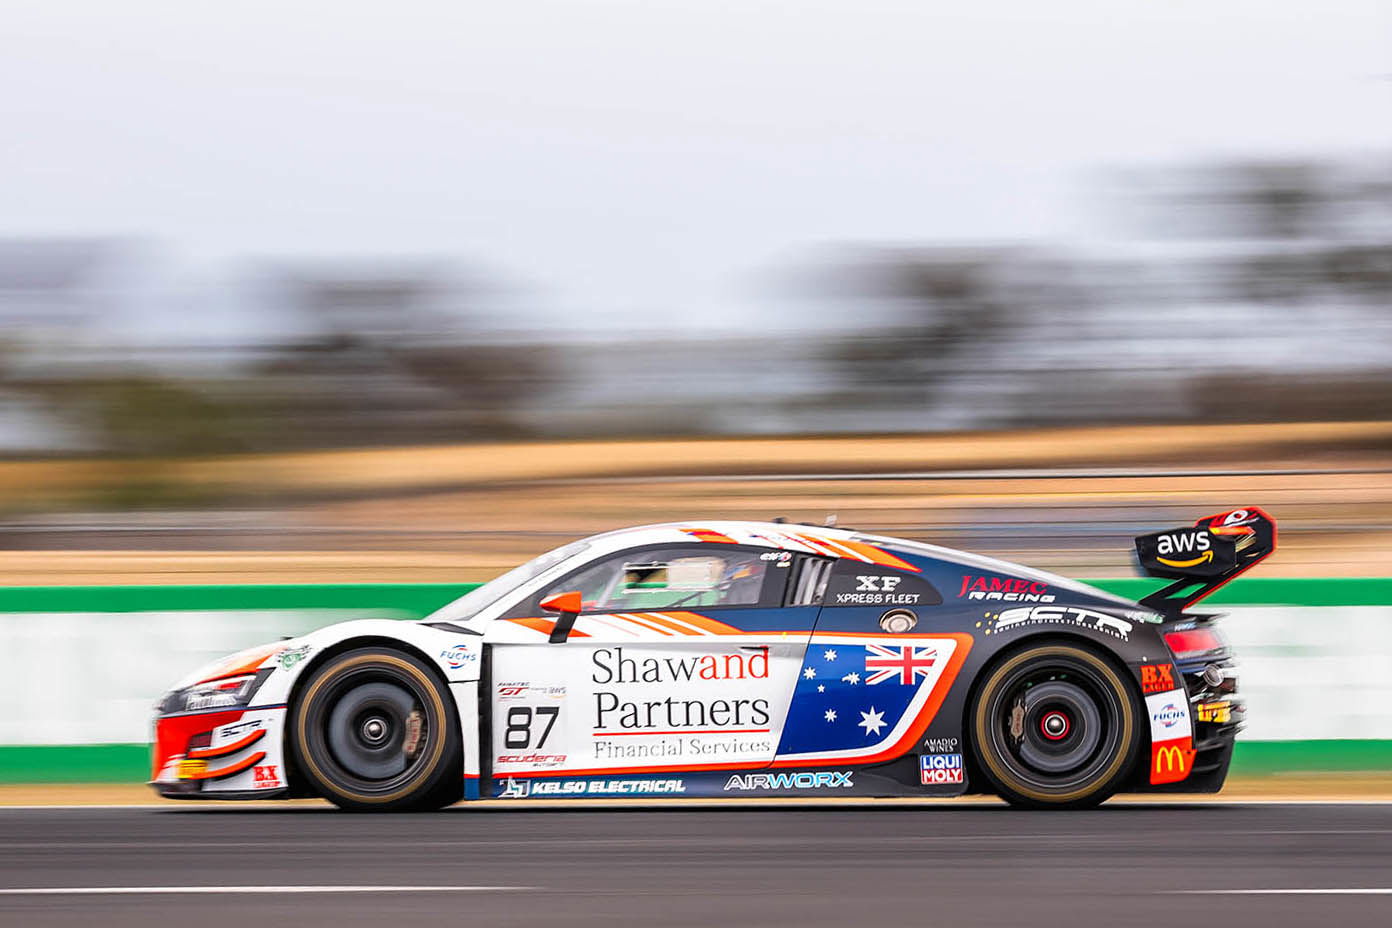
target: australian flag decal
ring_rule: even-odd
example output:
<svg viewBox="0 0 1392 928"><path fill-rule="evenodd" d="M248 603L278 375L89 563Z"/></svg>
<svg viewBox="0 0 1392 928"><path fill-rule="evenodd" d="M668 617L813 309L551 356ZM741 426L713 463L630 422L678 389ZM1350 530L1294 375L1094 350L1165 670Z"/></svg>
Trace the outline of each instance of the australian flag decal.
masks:
<svg viewBox="0 0 1392 928"><path fill-rule="evenodd" d="M778 749L780 755L830 751L851 751L876 746L890 736L921 689L937 680L952 649L952 641L942 642L947 652L941 654L940 641L929 644L885 644L829 643L815 639L807 651Z"/></svg>

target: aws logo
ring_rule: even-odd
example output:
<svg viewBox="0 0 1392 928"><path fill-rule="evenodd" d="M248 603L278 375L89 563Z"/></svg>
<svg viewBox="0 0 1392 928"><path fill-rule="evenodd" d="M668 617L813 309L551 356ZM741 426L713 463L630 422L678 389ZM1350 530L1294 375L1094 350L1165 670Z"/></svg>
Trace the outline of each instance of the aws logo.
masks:
<svg viewBox="0 0 1392 928"><path fill-rule="evenodd" d="M1213 561L1212 539L1208 530L1173 531L1159 535L1157 542L1156 559L1159 563L1175 568L1189 568Z"/></svg>
<svg viewBox="0 0 1392 928"><path fill-rule="evenodd" d="M1195 754L1190 737L1154 742L1152 746L1152 756L1150 774L1150 783L1158 785L1183 781L1188 777L1192 769Z"/></svg>

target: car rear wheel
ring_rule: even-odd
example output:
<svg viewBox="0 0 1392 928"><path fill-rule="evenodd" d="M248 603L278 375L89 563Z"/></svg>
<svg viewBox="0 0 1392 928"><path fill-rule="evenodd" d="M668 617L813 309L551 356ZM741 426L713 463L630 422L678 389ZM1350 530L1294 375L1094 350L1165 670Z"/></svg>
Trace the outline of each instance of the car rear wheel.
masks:
<svg viewBox="0 0 1392 928"><path fill-rule="evenodd" d="M341 808L360 811L395 811L439 808L461 798L462 754L458 715L445 687L425 664L412 655L385 648L364 648L337 655L311 674L293 707L293 754L297 767L314 790Z"/></svg>
<svg viewBox="0 0 1392 928"><path fill-rule="evenodd" d="M972 750L978 767L1002 797L1014 805L1037 808L1070 808L1097 805L1115 792L1130 773L1140 744L1139 708L1132 688L1110 661L1087 647L1055 643L1031 647L1008 657L987 673L971 707Z"/></svg>

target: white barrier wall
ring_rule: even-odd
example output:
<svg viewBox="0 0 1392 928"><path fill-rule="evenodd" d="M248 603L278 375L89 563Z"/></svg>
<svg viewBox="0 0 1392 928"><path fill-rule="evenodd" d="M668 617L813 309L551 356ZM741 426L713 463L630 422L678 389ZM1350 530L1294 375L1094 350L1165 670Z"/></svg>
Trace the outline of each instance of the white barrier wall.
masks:
<svg viewBox="0 0 1392 928"><path fill-rule="evenodd" d="M148 742L153 704L178 680L204 664L241 649L350 619L395 616L359 610L180 611L121 613L0 613L0 744L87 744Z"/></svg>
<svg viewBox="0 0 1392 928"><path fill-rule="evenodd" d="M44 613L0 614L0 744L86 744L146 742L152 705L172 683L203 664L239 649L348 619L371 616L359 609L104 613ZM1240 688L1250 704L1245 738L1252 740L1327 739L1392 739L1392 606L1303 607L1232 607L1221 625L1242 659Z"/></svg>

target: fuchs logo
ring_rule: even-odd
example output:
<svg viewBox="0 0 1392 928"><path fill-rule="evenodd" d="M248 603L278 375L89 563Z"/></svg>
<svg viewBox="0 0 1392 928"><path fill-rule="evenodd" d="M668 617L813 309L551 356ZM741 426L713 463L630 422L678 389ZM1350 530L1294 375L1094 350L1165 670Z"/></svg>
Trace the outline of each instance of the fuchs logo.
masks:
<svg viewBox="0 0 1392 928"><path fill-rule="evenodd" d="M460 644L444 650L440 654L440 659L446 661L450 669L459 669L468 663L475 662L478 658L477 652L469 650L468 644Z"/></svg>
<svg viewBox="0 0 1392 928"><path fill-rule="evenodd" d="M733 775L727 781L723 790L757 790L841 788L853 788L852 771L792 773Z"/></svg>
<svg viewBox="0 0 1392 928"><path fill-rule="evenodd" d="M1167 703L1160 709L1152 713L1152 722L1158 722L1168 729L1173 727L1185 718L1185 712L1176 703Z"/></svg>
<svg viewBox="0 0 1392 928"><path fill-rule="evenodd" d="M1141 666L1141 680L1144 694L1150 694L1170 691L1177 688L1174 678L1174 669L1172 664L1148 664Z"/></svg>
<svg viewBox="0 0 1392 928"><path fill-rule="evenodd" d="M920 755L921 785L952 784L964 783L964 768L961 754L928 754Z"/></svg>
<svg viewBox="0 0 1392 928"><path fill-rule="evenodd" d="M1211 536L1207 530L1195 530L1170 532L1162 534L1158 538L1156 552L1159 563L1175 568L1188 568L1212 561L1215 553L1211 549Z"/></svg>
<svg viewBox="0 0 1392 928"><path fill-rule="evenodd" d="M994 600L1018 602L1038 602L1049 603L1054 602L1056 597L1050 593L1047 584L1016 578L1010 578L964 575L958 597L975 600Z"/></svg>

